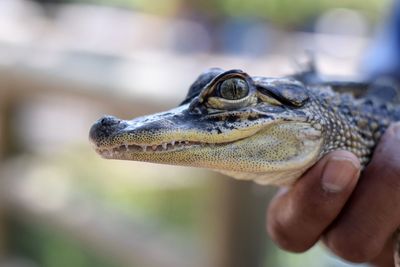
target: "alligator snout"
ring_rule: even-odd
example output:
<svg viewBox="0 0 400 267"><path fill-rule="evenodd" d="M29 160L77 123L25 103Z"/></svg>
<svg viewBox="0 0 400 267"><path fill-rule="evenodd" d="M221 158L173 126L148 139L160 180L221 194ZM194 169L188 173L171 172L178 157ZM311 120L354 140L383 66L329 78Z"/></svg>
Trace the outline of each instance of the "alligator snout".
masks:
<svg viewBox="0 0 400 267"><path fill-rule="evenodd" d="M95 143L100 140L108 137L122 129L126 128L126 122L113 116L106 115L95 122L92 126L89 133L89 138Z"/></svg>

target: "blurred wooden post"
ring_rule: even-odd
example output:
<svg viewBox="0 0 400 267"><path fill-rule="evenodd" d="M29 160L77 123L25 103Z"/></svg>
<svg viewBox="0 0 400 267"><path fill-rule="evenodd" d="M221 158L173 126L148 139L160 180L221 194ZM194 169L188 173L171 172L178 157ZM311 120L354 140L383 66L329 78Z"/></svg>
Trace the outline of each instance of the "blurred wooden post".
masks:
<svg viewBox="0 0 400 267"><path fill-rule="evenodd" d="M3 161L11 154L11 123L12 101L10 97L6 94L6 90L4 88L0 88L0 170ZM5 257L6 251L6 220L5 209L2 203L0 201L0 258ZM0 179L4 178L0 176Z"/></svg>
<svg viewBox="0 0 400 267"><path fill-rule="evenodd" d="M4 159L5 155L6 137L6 124L7 119L6 114L6 103L7 99L5 99L6 96L4 90L5 92L4 88L0 88L0 162Z"/></svg>
<svg viewBox="0 0 400 267"><path fill-rule="evenodd" d="M1 170L1 165L3 160L4 160L6 153L6 133L7 125L6 127L7 115L5 109L5 100L2 94L0 92L0 172ZM0 201L0 259L4 257L5 251L5 234L4 223L5 225L4 218L4 210L3 205ZM2 178L0 174L0 179L4 178L3 177Z"/></svg>
<svg viewBox="0 0 400 267"><path fill-rule="evenodd" d="M12 121L18 108L18 102L15 96L0 92L0 161L4 160L11 156L15 151L18 147L16 143L15 137L13 136L13 132Z"/></svg>
<svg viewBox="0 0 400 267"><path fill-rule="evenodd" d="M214 261L212 266L219 267L241 267L246 266L259 267L264 266L264 260L266 257L266 231L265 225L266 209L267 203L270 198L272 190L268 188L257 185L252 182L236 180L219 175L216 179L215 197L214 202L217 206L213 217L214 223L217 227L213 231L215 234Z"/></svg>

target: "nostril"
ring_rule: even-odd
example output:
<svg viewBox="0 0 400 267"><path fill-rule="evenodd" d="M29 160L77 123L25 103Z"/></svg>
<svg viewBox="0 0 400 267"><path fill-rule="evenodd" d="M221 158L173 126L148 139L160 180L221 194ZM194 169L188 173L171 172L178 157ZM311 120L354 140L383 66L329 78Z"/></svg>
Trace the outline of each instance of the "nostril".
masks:
<svg viewBox="0 0 400 267"><path fill-rule="evenodd" d="M121 120L113 116L108 116L110 115L106 116L105 116L101 119L100 120L100 124L103 126L110 126L118 124L122 121Z"/></svg>
<svg viewBox="0 0 400 267"><path fill-rule="evenodd" d="M92 126L89 132L89 136L92 141L97 142L114 134L120 130L126 127L127 125L128 124L122 122L124 121L112 116L104 116L95 122Z"/></svg>

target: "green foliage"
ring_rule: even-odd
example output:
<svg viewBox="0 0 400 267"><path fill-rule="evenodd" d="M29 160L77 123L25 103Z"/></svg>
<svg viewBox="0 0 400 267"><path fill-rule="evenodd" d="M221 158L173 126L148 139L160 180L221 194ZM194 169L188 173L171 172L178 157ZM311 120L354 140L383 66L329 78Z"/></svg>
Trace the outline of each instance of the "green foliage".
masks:
<svg viewBox="0 0 400 267"><path fill-rule="evenodd" d="M82 2L96 4L116 5L117 6L128 7L147 12L165 15L169 15L179 13L179 8L184 7L187 9L192 9L213 16L218 19L222 19L225 17L253 17L267 20L282 26L293 26L305 24L326 10L334 8L346 8L359 10L367 15L370 19L375 20L382 15L383 10L392 2L388 0L339 0L335 1L327 0L298 0L294 1L290 0L251 0L247 1L237 0L205 0L201 1L191 0L161 0L157 1L135 0L66 0L72 2Z"/></svg>
<svg viewBox="0 0 400 267"><path fill-rule="evenodd" d="M267 1L261 0L257 0L247 1L245 5L243 5L243 1L237 0L219 0L222 11L226 14L232 16L248 16L264 18L269 20L277 24L286 25L293 25L307 23L307 21L315 17L319 14L329 9L336 8L345 8L356 9L364 12L372 18L376 18L382 10L389 1L367 0L351 0L353 1L343 0L334 1L326 0L321 0L317 1L313 0L299 0L295 1L287 0L271 0Z"/></svg>
<svg viewBox="0 0 400 267"><path fill-rule="evenodd" d="M34 224L24 224L19 221L15 221L11 220L9 223L9 246L13 253L32 260L41 267L94 267L118 267L107 260L86 250L77 242L69 238L66 234Z"/></svg>
<svg viewBox="0 0 400 267"><path fill-rule="evenodd" d="M154 180L163 172L154 169L163 167L158 165L148 165L146 169L142 169L131 162L121 162L109 161L119 165L110 169L111 164L104 164L104 160L99 158L91 150L88 155L84 149L75 148L75 152L70 153L66 153L51 165L59 166L59 170L65 173L72 181L71 186L81 191L81 194L91 197L106 206L110 204L116 209L122 212L126 215L135 217L139 215L158 222L159 226L182 232L190 235L196 233L197 235L201 227L203 211L208 202L203 199L208 197L210 193L210 186L204 178L198 183L186 186L169 186L165 187L159 186L145 186L139 182L142 179ZM188 178L182 177L183 173L176 172L169 175L183 181ZM165 180L171 178L162 173ZM120 177L129 177L124 179Z"/></svg>

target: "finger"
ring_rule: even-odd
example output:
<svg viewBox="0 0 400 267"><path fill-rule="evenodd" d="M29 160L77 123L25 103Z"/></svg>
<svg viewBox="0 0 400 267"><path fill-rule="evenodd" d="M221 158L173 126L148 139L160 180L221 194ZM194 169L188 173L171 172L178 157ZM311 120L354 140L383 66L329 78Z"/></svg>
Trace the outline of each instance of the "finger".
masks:
<svg viewBox="0 0 400 267"><path fill-rule="evenodd" d="M352 153L344 151L337 151L328 154L299 179L297 183L289 191L278 194L272 201L269 207L267 215L267 230L272 238L278 245L287 250L295 252L301 252L306 250L312 246L320 237L322 233L340 212L355 187L359 173L360 167L358 159Z"/></svg>
<svg viewBox="0 0 400 267"><path fill-rule="evenodd" d="M394 260L393 244L394 240L390 239L388 239L383 249L379 254L379 255L370 261L370 262L373 266L380 267L394 267Z"/></svg>
<svg viewBox="0 0 400 267"><path fill-rule="evenodd" d="M339 256L347 260L355 262L365 262L375 258L379 255L388 239L389 239L400 223L400 124L397 123L389 128L383 136L374 153L372 160L365 170L356 189L348 203L338 219L330 228L324 238L326 245Z"/></svg>

